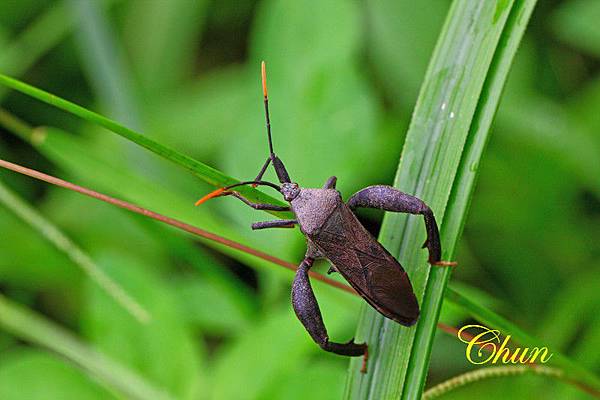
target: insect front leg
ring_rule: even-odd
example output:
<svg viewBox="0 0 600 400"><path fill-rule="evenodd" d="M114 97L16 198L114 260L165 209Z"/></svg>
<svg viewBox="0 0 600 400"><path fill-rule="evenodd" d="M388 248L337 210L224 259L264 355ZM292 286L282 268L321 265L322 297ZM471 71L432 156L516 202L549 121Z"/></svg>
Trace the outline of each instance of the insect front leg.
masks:
<svg viewBox="0 0 600 400"><path fill-rule="evenodd" d="M412 214L419 214L424 216L425 223L427 234L427 239L423 245L423 248L427 247L429 252L429 261L432 265L445 266L456 266L454 262L441 261L441 246L438 227L433 212L422 200L386 185L374 185L361 190L353 195L347 202L348 206L352 209L363 207L370 208L382 209L386 211L400 212Z"/></svg>
<svg viewBox="0 0 600 400"><path fill-rule="evenodd" d="M287 206L282 206L264 203L256 203L252 202L244 197L239 193L235 191L231 191L224 194L225 195L231 195L239 199L246 204L255 209L259 210L282 211L289 211L291 207Z"/></svg>
<svg viewBox="0 0 600 400"><path fill-rule="evenodd" d="M271 161L271 159L269 156L261 168L258 174L255 179L255 181L260 181L262 178Z"/></svg>
<svg viewBox="0 0 600 400"><path fill-rule="evenodd" d="M353 339L346 343L339 343L331 342L324 324L318 304L310 283L308 273L313 264L314 259L307 256L302 262L298 268L292 287L292 302L294 310L298 318L302 323L312 338L320 347L326 351L347 356L364 356L366 363L368 347L366 343L356 344ZM363 371L367 365L363 364Z"/></svg>

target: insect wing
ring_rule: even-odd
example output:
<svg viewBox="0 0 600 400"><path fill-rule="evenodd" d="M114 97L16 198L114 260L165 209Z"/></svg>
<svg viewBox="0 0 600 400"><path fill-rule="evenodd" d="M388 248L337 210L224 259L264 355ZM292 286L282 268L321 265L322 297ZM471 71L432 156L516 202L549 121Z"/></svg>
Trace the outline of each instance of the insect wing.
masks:
<svg viewBox="0 0 600 400"><path fill-rule="evenodd" d="M368 303L385 316L404 325L411 325L415 323L419 315L419 307L407 274L394 257L365 229L352 212L345 204L341 203L318 232L310 237L311 240L352 286Z"/></svg>

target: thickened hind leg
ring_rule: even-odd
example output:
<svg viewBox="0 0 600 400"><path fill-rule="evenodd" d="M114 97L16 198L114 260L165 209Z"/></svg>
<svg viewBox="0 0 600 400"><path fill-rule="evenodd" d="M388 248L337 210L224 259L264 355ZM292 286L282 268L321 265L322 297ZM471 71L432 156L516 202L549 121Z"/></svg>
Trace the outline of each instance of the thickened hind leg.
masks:
<svg viewBox="0 0 600 400"><path fill-rule="evenodd" d="M361 190L353 195L347 202L348 206L352 209L363 207L381 209L389 211L423 215L424 217L427 234L427 239L423 246L428 248L429 254L429 262L434 265L447 266L453 266L457 264L452 262L441 261L441 246L438 227L431 209L421 200L416 197L407 194L389 186L383 185L374 185Z"/></svg>
<svg viewBox="0 0 600 400"><path fill-rule="evenodd" d="M347 343L337 343L329 341L329 337L323 321L321 313L315 296L310 283L308 273L314 261L312 257L306 257L299 266L292 287L292 302L294 310L298 318L302 323L314 341L324 350L338 354L348 356L365 356L365 362L367 355L367 343L356 344L353 339Z"/></svg>

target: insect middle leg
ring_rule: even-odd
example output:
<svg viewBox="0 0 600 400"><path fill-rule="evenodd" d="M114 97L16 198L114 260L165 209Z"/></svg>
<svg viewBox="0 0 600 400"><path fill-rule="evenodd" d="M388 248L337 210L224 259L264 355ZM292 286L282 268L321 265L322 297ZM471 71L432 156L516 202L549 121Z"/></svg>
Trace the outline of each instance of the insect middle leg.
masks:
<svg viewBox="0 0 600 400"><path fill-rule="evenodd" d="M290 220L275 220L258 222L252 223L251 227L253 230L257 230L271 228L292 228L296 225L298 220L292 219Z"/></svg>
<svg viewBox="0 0 600 400"><path fill-rule="evenodd" d="M346 343L339 343L331 342L324 324L318 303L311 286L308 273L313 264L314 259L310 257L306 257L299 266L292 287L292 302L294 310L298 318L302 323L312 338L320 347L326 351L347 356L364 356L366 361L368 348L366 343L355 343L353 339Z"/></svg>
<svg viewBox="0 0 600 400"><path fill-rule="evenodd" d="M400 212L412 214L419 214L424 216L425 223L427 234L427 239L423 245L423 248L427 247L429 252L429 261L432 265L445 266L456 266L455 262L441 261L441 245L438 227L432 210L421 200L413 196L400 191L390 186L382 185L375 185L363 189L354 194L347 202L348 206L352 209L361 207L381 209L387 211Z"/></svg>

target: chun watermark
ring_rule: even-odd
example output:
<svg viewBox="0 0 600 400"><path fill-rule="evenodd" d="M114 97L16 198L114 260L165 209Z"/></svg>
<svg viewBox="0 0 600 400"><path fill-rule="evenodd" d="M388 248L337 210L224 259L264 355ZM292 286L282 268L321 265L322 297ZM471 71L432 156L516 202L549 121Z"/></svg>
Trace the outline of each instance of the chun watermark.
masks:
<svg viewBox="0 0 600 400"><path fill-rule="evenodd" d="M548 347L527 347L523 348L517 347L509 350L508 346L511 336L507 335L502 341L499 331L480 325L465 325L457 333L458 339L467 344L465 352L467 360L473 364L479 365L484 364L495 364L499 363L506 364L528 364L538 362L543 364L549 361L553 354L549 352Z"/></svg>

